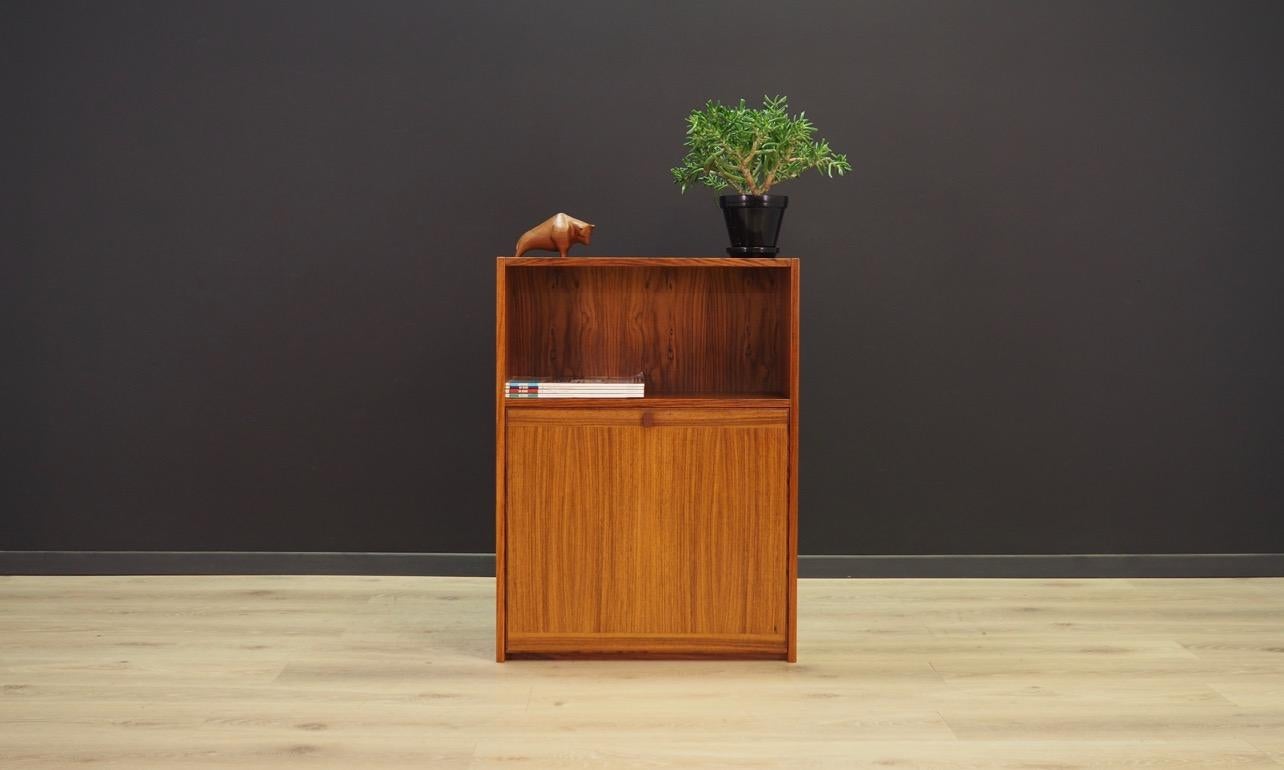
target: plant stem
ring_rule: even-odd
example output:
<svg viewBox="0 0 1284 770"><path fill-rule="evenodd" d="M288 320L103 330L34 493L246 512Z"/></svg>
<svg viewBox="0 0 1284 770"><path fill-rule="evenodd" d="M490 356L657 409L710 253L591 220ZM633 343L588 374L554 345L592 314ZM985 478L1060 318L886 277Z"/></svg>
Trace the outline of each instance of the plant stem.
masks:
<svg viewBox="0 0 1284 770"><path fill-rule="evenodd" d="M745 161L742 160L740 164L740 170L750 190L754 194L760 194L756 188L755 180Z"/></svg>
<svg viewBox="0 0 1284 770"><path fill-rule="evenodd" d="M720 158L711 158L704 168L704 172L712 172L718 175L734 189L743 193L741 185L741 180L735 169L726 161Z"/></svg>
<svg viewBox="0 0 1284 770"><path fill-rule="evenodd" d="M771 187L775 180L775 176L781 167L786 164L798 160L802 160L802 158L794 157L783 157L773 166L764 183L764 192Z"/></svg>

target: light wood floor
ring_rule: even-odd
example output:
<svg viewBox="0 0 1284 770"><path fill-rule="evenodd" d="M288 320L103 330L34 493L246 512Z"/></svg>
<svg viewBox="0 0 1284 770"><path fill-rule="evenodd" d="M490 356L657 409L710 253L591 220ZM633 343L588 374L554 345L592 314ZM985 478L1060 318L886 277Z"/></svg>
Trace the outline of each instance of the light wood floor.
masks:
<svg viewBox="0 0 1284 770"><path fill-rule="evenodd" d="M1273 768L1284 766L1284 580L881 580L800 582L800 662L493 662L493 581L487 579L360 577L0 577L0 767L243 768L778 768Z"/></svg>

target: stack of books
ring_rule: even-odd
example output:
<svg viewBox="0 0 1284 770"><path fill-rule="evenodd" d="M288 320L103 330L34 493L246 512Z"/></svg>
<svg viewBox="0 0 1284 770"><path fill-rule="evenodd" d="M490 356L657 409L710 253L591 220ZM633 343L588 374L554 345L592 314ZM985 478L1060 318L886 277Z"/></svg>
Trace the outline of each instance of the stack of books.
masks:
<svg viewBox="0 0 1284 770"><path fill-rule="evenodd" d="M515 377L507 380L505 389L507 398L640 398L644 396L644 378L640 375L619 378L603 377L564 379L537 377Z"/></svg>

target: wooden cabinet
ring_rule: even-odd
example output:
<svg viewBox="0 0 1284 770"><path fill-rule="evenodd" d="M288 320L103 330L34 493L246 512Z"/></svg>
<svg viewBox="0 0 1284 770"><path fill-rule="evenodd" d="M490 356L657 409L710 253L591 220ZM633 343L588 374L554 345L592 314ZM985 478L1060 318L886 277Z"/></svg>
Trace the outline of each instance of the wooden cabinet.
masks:
<svg viewBox="0 0 1284 770"><path fill-rule="evenodd" d="M497 346L497 658L577 656L795 658L797 389L797 260L585 258L499 258ZM503 381L510 375L555 376L624 375L642 371L647 379L646 399L540 400L503 398Z"/></svg>

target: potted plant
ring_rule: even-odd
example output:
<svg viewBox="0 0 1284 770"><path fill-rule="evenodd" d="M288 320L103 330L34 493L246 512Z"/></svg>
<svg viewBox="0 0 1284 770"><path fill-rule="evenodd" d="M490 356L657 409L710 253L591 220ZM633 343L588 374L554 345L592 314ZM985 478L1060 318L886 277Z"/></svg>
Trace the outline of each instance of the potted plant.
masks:
<svg viewBox="0 0 1284 770"><path fill-rule="evenodd" d="M731 242L728 253L734 256L774 256L780 225L789 197L767 194L774 185L797 177L813 168L830 177L852 170L845 155L834 153L826 140L814 141L815 126L802 113L790 117L786 97L764 97L762 108L749 108L742 98L737 106L728 106L712 100L688 116L685 145L688 151L680 166L671 169L672 176L684 193L689 185L700 182L718 191L731 187L737 194L719 196Z"/></svg>

